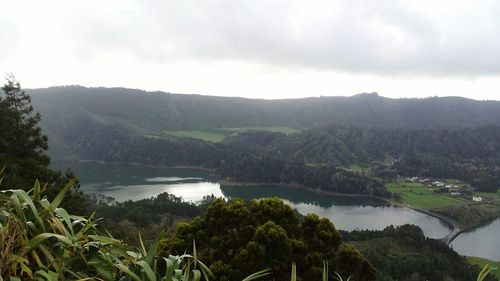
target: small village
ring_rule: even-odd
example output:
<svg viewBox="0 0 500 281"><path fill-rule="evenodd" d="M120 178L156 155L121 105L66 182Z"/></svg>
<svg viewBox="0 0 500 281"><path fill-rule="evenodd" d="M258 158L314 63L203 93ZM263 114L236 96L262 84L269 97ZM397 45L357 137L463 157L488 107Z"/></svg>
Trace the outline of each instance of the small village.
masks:
<svg viewBox="0 0 500 281"><path fill-rule="evenodd" d="M482 196L477 196L473 194L473 188L469 184L461 183L460 184L454 183L450 183L443 180L438 179L422 178L416 176L412 177L407 177L403 179L408 182L419 183L428 187L429 189L441 194L446 195L457 197L461 197L476 202L482 202L483 200Z"/></svg>

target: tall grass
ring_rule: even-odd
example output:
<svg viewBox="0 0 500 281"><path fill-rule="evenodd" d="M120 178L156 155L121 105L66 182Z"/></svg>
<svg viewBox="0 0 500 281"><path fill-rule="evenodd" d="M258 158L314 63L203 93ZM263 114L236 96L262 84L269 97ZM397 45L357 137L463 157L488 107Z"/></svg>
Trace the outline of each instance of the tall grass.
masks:
<svg viewBox="0 0 500 281"><path fill-rule="evenodd" d="M160 242L164 235L162 233L147 250L140 236L140 247L135 249L114 238L105 230L100 228L93 217L74 216L67 213L65 209L59 207L65 195L75 182L70 181L51 202L43 195L46 188L37 181L31 191L17 190L0 191L0 280L9 280L13 281L24 280L99 280L110 281L114 280L157 281L198 281L203 278L207 281L212 275L207 266L197 259L195 245L193 249L193 255L187 255L162 257L158 255Z"/></svg>

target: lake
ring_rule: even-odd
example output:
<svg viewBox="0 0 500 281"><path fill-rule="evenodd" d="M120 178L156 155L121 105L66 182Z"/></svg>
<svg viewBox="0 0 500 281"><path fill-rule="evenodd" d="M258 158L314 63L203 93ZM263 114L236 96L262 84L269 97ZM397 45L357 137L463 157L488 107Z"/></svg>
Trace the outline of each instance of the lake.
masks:
<svg viewBox="0 0 500 281"><path fill-rule="evenodd" d="M460 234L450 245L454 250L463 255L484 257L493 260L500 261L500 218L488 225L474 230L473 231Z"/></svg>
<svg viewBox="0 0 500 281"><path fill-rule="evenodd" d="M258 198L278 197L302 214L313 213L330 219L338 229L348 230L361 229L379 230L391 225L413 224L419 226L426 236L433 238L441 238L447 235L451 230L448 226L438 219L407 208L390 206L382 201L368 197L334 196L319 194L300 189L280 186L222 186L218 183L210 180L210 172L201 170L186 168L166 168L127 164L87 162L77 163L55 163L55 168L70 167L80 177L82 191L88 193L96 193L113 197L118 201L135 200L153 197L163 192L167 192L194 202L200 200L206 195L213 195L229 199L238 197L247 200ZM500 231L500 219L496 222L472 232L462 234L452 243L452 247L458 252L464 255L470 255L483 257L495 260L500 260L500 240L497 235Z"/></svg>

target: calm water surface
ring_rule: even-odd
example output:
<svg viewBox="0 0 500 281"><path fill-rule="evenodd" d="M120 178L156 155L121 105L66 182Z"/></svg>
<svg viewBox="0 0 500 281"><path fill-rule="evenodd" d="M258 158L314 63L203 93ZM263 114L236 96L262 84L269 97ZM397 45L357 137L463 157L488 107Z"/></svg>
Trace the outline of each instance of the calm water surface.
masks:
<svg viewBox="0 0 500 281"><path fill-rule="evenodd" d="M333 221L337 228L350 231L356 229L365 229L380 230L390 225L400 225L408 223L420 226L426 235L433 238L440 238L446 236L451 230L439 220L433 217L405 208L390 206L379 200L368 197L330 196L314 193L299 189L290 188L279 186L254 186L238 187L224 186L220 188L226 198L233 198L238 197L247 200L255 198L275 197L279 197L303 214L314 213L322 217L326 217Z"/></svg>
<svg viewBox="0 0 500 281"><path fill-rule="evenodd" d="M459 236L451 243L451 247L460 254L471 256L478 256L487 258L493 260L500 261L500 219L499 219L484 227L476 229L470 232L463 233Z"/></svg>
<svg viewBox="0 0 500 281"><path fill-rule="evenodd" d="M95 193L113 197L118 201L135 200L153 197L161 193L166 192L182 197L186 200L195 201L201 200L205 195L213 195L229 199L238 197L247 200L257 198L276 197L280 198L303 214L314 213L322 217L326 217L333 221L337 228L345 230L364 229L380 230L390 225L414 224L421 227L426 236L433 238L442 238L450 232L450 228L436 218L405 208L390 206L381 201L367 197L328 196L314 193L299 189L276 186L222 186L218 183L209 180L210 172L200 170L184 168L164 168L125 164L115 164L91 162L82 162L78 163L55 163L55 168L70 167L80 178L82 192ZM454 249L461 254L479 256L496 260L500 260L500 219L494 223L473 232L461 234L452 244Z"/></svg>

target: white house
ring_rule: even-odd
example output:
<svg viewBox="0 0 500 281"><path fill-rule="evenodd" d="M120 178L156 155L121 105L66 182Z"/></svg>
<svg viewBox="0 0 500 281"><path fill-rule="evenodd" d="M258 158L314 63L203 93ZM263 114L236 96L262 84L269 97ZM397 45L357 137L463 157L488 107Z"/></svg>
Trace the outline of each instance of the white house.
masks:
<svg viewBox="0 0 500 281"><path fill-rule="evenodd" d="M482 202L483 200L483 198L479 196L473 196L472 199L473 201L478 202Z"/></svg>

